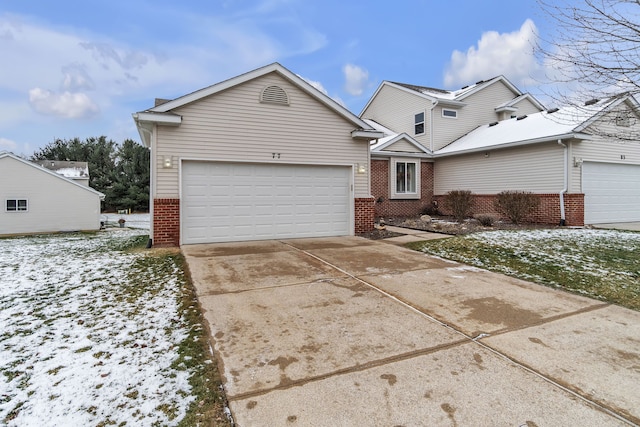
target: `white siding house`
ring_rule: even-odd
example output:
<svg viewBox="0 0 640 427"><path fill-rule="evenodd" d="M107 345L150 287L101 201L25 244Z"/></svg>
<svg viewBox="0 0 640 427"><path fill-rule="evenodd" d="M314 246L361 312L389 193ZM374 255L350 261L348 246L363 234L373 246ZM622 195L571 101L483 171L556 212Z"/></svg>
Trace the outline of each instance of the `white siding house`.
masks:
<svg viewBox="0 0 640 427"><path fill-rule="evenodd" d="M369 176L369 141L382 135L359 118L279 64L272 64L134 114L144 144L151 148L152 235L154 244L163 245L301 237L346 235L367 231L373 227L373 212Z"/></svg>
<svg viewBox="0 0 640 427"><path fill-rule="evenodd" d="M0 235L89 230L98 230L100 226L100 201L104 198L102 194L88 187L6 152L0 152L0 216Z"/></svg>

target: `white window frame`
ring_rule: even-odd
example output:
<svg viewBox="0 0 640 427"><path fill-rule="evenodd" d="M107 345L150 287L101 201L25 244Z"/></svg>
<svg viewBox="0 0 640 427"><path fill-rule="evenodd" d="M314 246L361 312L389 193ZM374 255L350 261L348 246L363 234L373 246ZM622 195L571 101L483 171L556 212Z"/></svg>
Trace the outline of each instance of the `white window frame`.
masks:
<svg viewBox="0 0 640 427"><path fill-rule="evenodd" d="M390 162L390 199L420 199L421 190L420 185L421 178L420 159L410 158L392 158ZM410 192L405 191L401 192L397 191L397 164L404 164L411 163L415 164L415 192Z"/></svg>
<svg viewBox="0 0 640 427"><path fill-rule="evenodd" d="M5 211L8 212L27 212L28 210L28 199L5 199ZM9 209L9 201L13 201L15 205L15 209ZM24 202L24 206L20 206L20 202Z"/></svg>
<svg viewBox="0 0 640 427"><path fill-rule="evenodd" d="M424 135L426 131L426 115L424 111L422 112L416 113L414 116L414 135ZM422 125L422 131L423 132L419 133L416 132L416 128L418 125ZM420 114L422 114L422 121L417 121Z"/></svg>
<svg viewBox="0 0 640 427"><path fill-rule="evenodd" d="M443 118L452 119L457 119L458 117L458 111L453 109L442 108L441 113ZM445 115L445 111L455 113L455 116L451 116Z"/></svg>

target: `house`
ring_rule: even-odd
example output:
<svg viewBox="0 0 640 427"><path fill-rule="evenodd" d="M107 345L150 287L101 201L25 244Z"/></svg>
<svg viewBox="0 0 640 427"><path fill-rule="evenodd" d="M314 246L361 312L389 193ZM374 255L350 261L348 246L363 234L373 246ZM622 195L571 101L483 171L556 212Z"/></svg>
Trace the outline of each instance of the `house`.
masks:
<svg viewBox="0 0 640 427"><path fill-rule="evenodd" d="M89 186L89 173L88 162L65 161L49 160L37 160L35 163L58 174L70 179L78 183L87 187Z"/></svg>
<svg viewBox="0 0 640 427"><path fill-rule="evenodd" d="M269 239L351 235L370 231L374 224L374 201L370 192L369 142L382 136L380 132L277 62L171 100L159 100L154 107L132 114L144 144L151 149L151 237L154 245L172 245Z"/></svg>
<svg viewBox="0 0 640 427"><path fill-rule="evenodd" d="M384 81L360 114L362 119L386 135L371 146L372 194L376 200L376 216L411 216L430 209L436 204L442 212L444 195L453 190L471 190L476 196L475 213L496 213L493 205L496 195L505 190L528 191L537 194L541 203L530 219L542 223L576 225L640 220L640 145L635 137L625 142L619 135L639 135L638 104L632 96L621 96L605 100L592 100L583 108L546 110L533 96L521 92L502 75L455 91L450 91Z"/></svg>
<svg viewBox="0 0 640 427"><path fill-rule="evenodd" d="M0 200L3 206L0 210L0 235L88 230L98 230L100 226L100 203L104 195L82 184L7 152L0 152Z"/></svg>

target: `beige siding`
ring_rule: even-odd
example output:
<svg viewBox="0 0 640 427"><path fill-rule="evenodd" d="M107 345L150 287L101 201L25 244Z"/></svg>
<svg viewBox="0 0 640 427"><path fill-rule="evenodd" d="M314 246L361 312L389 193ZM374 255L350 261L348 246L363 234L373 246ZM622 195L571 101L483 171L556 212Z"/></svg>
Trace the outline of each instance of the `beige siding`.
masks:
<svg viewBox="0 0 640 427"><path fill-rule="evenodd" d="M0 161L0 234L89 230L98 230L100 225L100 201L98 195L63 179L9 157L3 157ZM6 199L28 199L28 212L6 212Z"/></svg>
<svg viewBox="0 0 640 427"><path fill-rule="evenodd" d="M467 106L458 109L447 107L438 106L434 109L433 116L434 140L434 151L438 150L471 131L480 125L492 122L498 120L498 115L495 111L495 107L515 98L515 94L501 82L497 82L463 99ZM454 118L442 117L442 108L449 109L454 109L458 111L458 118Z"/></svg>
<svg viewBox="0 0 640 427"><path fill-rule="evenodd" d="M417 95L386 85L384 85L366 109L361 115L362 118L371 119L398 133L404 132L411 136L424 146L429 148L430 123L429 116L430 102L426 99ZM415 115L421 112L425 112L425 133L421 135L414 135Z"/></svg>
<svg viewBox="0 0 640 427"><path fill-rule="evenodd" d="M354 125L274 72L171 111L182 116L183 120L179 127L157 126L156 149L157 184L154 197L163 198L179 197L178 169L178 158L226 161L287 163L334 164L353 165L357 163L368 164L368 141L354 140L349 133L355 129ZM278 85L286 90L290 100L290 106L259 103L260 92L268 85ZM368 197L369 192L368 174L355 174L355 197ZM163 162L166 156L172 156L174 168L163 168Z"/></svg>
<svg viewBox="0 0 640 427"><path fill-rule="evenodd" d="M405 140L401 140L391 145L386 147L383 151L388 152L397 152L418 153L424 153L412 144Z"/></svg>
<svg viewBox="0 0 640 427"><path fill-rule="evenodd" d="M477 194L494 194L506 190L514 190L529 191L537 193L553 193L561 191L564 185L563 168L563 149L556 143L546 143L508 149L490 151L487 158L484 153L477 153L436 159L434 169L435 194L444 194L452 190L469 190Z"/></svg>
<svg viewBox="0 0 640 427"><path fill-rule="evenodd" d="M538 107L529 100L526 98L513 105L519 109L513 114L519 115L517 116L523 115L527 115L536 113L541 111Z"/></svg>
<svg viewBox="0 0 640 427"><path fill-rule="evenodd" d="M615 163L640 165L640 141L627 141L615 138L606 138L597 134L622 134L631 133L640 136L640 118L636 118L635 123L630 127L619 127L615 125L615 116L618 110L628 110L628 106L624 103L617 111L608 114L584 132L596 134L593 140L586 140L572 144L570 163L570 192L577 193L582 193L582 172L581 161L591 161ZM575 159L577 166L573 166Z"/></svg>

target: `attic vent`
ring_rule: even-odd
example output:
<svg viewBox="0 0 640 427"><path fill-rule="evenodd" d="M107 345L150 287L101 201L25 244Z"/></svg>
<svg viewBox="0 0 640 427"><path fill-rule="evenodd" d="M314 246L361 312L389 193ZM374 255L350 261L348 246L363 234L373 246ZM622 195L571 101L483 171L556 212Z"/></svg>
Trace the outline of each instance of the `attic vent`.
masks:
<svg viewBox="0 0 640 427"><path fill-rule="evenodd" d="M261 98L261 102L266 103L278 104L285 105L289 105L289 99L287 94L284 89L276 85L272 85L267 87L262 91Z"/></svg>
<svg viewBox="0 0 640 427"><path fill-rule="evenodd" d="M475 83L477 85L484 83L484 80L480 80Z"/></svg>
<svg viewBox="0 0 640 427"><path fill-rule="evenodd" d="M494 122L489 123L489 127L492 127L498 124L499 122L496 121Z"/></svg>
<svg viewBox="0 0 640 427"><path fill-rule="evenodd" d="M527 115L522 115L520 116L519 116L515 119L518 120L522 120L528 117Z"/></svg>
<svg viewBox="0 0 640 427"><path fill-rule="evenodd" d="M548 115L549 114L552 114L560 110L558 109L560 108L554 108L547 110Z"/></svg>
<svg viewBox="0 0 640 427"><path fill-rule="evenodd" d="M462 87L461 90L463 90L469 87L470 86L466 85Z"/></svg>
<svg viewBox="0 0 640 427"><path fill-rule="evenodd" d="M587 106L593 105L599 102L599 99L593 98L595 99L593 99L586 101L584 105Z"/></svg>

